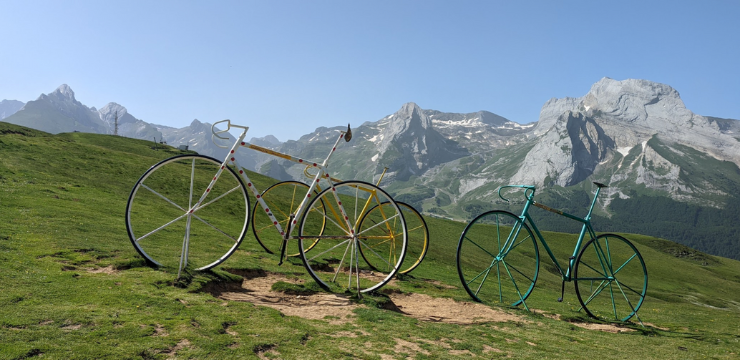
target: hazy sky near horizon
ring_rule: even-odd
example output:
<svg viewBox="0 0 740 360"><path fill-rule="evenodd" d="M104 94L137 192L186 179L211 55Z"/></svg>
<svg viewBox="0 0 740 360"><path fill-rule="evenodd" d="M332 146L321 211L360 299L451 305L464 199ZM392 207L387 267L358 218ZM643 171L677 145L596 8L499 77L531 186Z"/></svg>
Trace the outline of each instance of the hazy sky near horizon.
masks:
<svg viewBox="0 0 740 360"><path fill-rule="evenodd" d="M684 1L456 1L410 0L345 1L335 0L299 1L186 1L0 0L2 43L0 53L0 99L30 101L67 83L74 91L78 102L100 108L113 101L126 107L131 115L148 122L184 128L194 119L209 123L228 118L251 127L248 137L272 134L281 140L296 139L320 126L335 126L375 121L398 110L405 102L414 102L425 109L464 113L486 110L523 124L537 120L542 106L549 98L581 97L602 77L644 79L670 85L679 92L688 109L702 115L740 119L740 0Z"/></svg>

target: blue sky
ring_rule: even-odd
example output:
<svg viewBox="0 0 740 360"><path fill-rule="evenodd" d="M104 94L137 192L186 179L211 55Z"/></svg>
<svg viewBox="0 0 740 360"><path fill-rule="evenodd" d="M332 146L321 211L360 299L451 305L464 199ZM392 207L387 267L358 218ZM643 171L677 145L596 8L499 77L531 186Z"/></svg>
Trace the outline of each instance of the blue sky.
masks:
<svg viewBox="0 0 740 360"><path fill-rule="evenodd" d="M740 119L740 1L434 1L430 0L360 1L82 1L0 0L0 35L0 99L32 100L67 83L83 104L99 108L113 101L125 106L132 115L149 122L178 127L186 126L195 118L208 123L228 118L251 127L249 136L276 135L280 140L295 139L319 127L375 121L398 110L405 102L415 102L423 108L451 112L489 111L521 123L536 121L543 103L552 97L582 97L601 77L644 79L667 84L678 90L688 108L698 114Z"/></svg>

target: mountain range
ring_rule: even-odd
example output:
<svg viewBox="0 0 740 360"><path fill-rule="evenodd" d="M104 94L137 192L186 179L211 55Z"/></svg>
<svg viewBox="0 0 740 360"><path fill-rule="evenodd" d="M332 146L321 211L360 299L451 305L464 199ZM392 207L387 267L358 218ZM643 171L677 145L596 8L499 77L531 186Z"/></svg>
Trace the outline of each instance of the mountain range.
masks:
<svg viewBox="0 0 740 360"><path fill-rule="evenodd" d="M406 103L396 112L376 121L367 122L353 128L354 138L349 144L342 144L332 159L330 171L338 178L376 181L387 166L388 170L381 185L401 200L428 214L466 220L488 209L502 207L518 211L515 204L493 204L498 198L497 188L507 184L532 184L538 187L537 197L539 201L573 214L582 214L594 189L593 180L610 186L601 195L593 220L596 230L634 232L664 237L718 255L740 259L740 225L736 225L740 196L740 121L697 115L686 108L677 91L669 86L645 80L630 79L621 81L603 77L583 97L552 99L543 104L538 122L520 124L486 111L462 114L423 109L414 103ZM213 146L209 124L194 119L189 126L179 129L146 123L130 115L123 106L111 102L100 110L80 104L67 84L26 104L3 120L49 132L80 131L113 134L112 122L117 112L120 135L145 139L160 138L173 145L184 144L201 153L223 159L226 150ZM323 159L336 138L336 131L347 127L321 127L297 140L280 142L272 136L251 139L250 143L309 159ZM239 156L246 167L281 180L305 180L302 166L251 150L240 149ZM578 224L563 223L563 219L547 213L535 216L550 229L574 232ZM0 105L0 114L8 114L19 104L3 101Z"/></svg>

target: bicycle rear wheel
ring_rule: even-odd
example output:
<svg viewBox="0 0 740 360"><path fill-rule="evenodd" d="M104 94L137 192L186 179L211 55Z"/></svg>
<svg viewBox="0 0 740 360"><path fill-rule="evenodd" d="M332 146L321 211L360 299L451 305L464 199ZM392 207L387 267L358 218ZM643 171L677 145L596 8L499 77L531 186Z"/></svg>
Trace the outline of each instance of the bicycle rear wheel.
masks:
<svg viewBox="0 0 740 360"><path fill-rule="evenodd" d="M404 262L399 272L401 274L407 274L416 268L423 260L427 252L429 244L429 233L426 223L421 215L411 206L402 202L397 202L404 215L404 220L406 224L408 242L406 254ZM380 206L373 206L363 217L360 221L359 229L363 229L375 225L378 220L383 218L379 211L384 209ZM373 256L367 255L369 249L360 246L360 254L370 267L375 268L373 263L379 263ZM378 243L377 246L386 246L382 243ZM392 229L383 229L387 232L392 231ZM394 223L390 226L397 226L399 223Z"/></svg>
<svg viewBox="0 0 740 360"><path fill-rule="evenodd" d="M298 207L308 192L309 186L301 182L293 181L285 181L273 185L264 191L260 196L266 204L281 227L282 231L287 231L290 216L295 214ZM282 243L282 235L276 230L275 225L268 215L259 204L255 204L251 220L253 233L259 244L270 254L278 254ZM298 244L294 241L289 241L287 252L288 256L299 256ZM312 210L324 213L323 203L320 203ZM321 224L321 233L325 226L325 222ZM312 244L306 249L308 250L316 244Z"/></svg>
<svg viewBox="0 0 740 360"><path fill-rule="evenodd" d="M188 264L197 270L207 270L223 262L236 251L246 233L249 215L249 203L246 189L237 173L229 166L222 167L220 161L203 155L180 155L161 161L146 171L133 187L126 208L126 225L130 240L137 251L151 265L166 267L175 267ZM202 197L201 204L195 206Z"/></svg>
<svg viewBox="0 0 740 360"><path fill-rule="evenodd" d="M602 234L586 243L578 256L574 270L574 279L576 294L581 305L588 315L594 318L611 321L627 321L637 313L645 298L648 280L646 267L641 255L632 243L623 237L615 234Z"/></svg>
<svg viewBox="0 0 740 360"><path fill-rule="evenodd" d="M407 242L407 232L401 208L386 192L374 185L358 181L345 181L325 190L309 202L307 211L303 214L299 230L299 243L302 260L312 278L321 286L326 289L336 286L350 291L367 292L376 290L388 283L396 274L400 268L406 252ZM320 211L316 209L323 202L325 213L319 218ZM319 233L322 221L327 223L322 235ZM316 244L309 254L303 251L312 244ZM360 255L360 247L372 264ZM367 224L360 227L360 222L364 217ZM373 207L380 207L371 214L367 214Z"/></svg>
<svg viewBox="0 0 740 360"><path fill-rule="evenodd" d="M457 263L458 273L465 289L474 300L516 306L523 303L531 293L538 277L539 263L538 246L529 226L512 213L505 211L495 210L481 214L470 222L461 235L457 250Z"/></svg>

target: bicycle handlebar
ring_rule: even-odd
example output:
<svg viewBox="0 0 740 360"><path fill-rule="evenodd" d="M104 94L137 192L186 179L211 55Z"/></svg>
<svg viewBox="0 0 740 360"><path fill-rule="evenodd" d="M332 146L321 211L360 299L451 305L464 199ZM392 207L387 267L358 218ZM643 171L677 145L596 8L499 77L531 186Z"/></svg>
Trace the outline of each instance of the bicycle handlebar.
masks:
<svg viewBox="0 0 740 360"><path fill-rule="evenodd" d="M498 194L500 198L507 202L509 202L508 198L504 198L501 192L503 189L508 188L520 188L525 189L524 192L524 197L528 200L526 201L531 201L534 195L535 191L535 186L531 185L507 185L499 187Z"/></svg>
<svg viewBox="0 0 740 360"><path fill-rule="evenodd" d="M223 148L228 148L228 146L219 145L215 139L218 138L224 140L229 140L228 137L221 136L218 134L222 134L228 132L232 127L244 129L245 133L249 128L249 127L233 124L232 125L229 118L225 120L218 121L213 124L211 128L212 134L212 140L214 144L218 147ZM216 124L226 123L226 129L217 131L216 128Z"/></svg>

